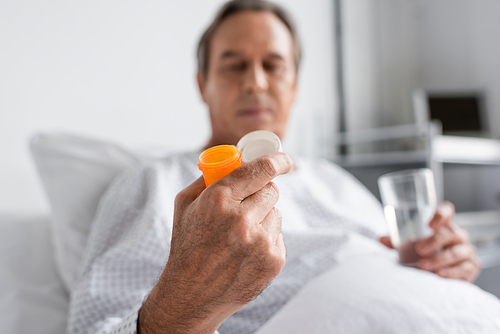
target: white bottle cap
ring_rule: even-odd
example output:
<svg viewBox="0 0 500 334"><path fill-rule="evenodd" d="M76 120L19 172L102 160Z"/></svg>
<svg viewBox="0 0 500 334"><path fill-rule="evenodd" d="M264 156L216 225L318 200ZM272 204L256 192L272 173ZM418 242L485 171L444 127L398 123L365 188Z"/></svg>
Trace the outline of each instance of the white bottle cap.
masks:
<svg viewBox="0 0 500 334"><path fill-rule="evenodd" d="M282 152L282 148L280 139L277 135L269 131L261 130L257 130L249 133L242 137L237 144L237 149L241 153L243 162L248 162L260 156L272 153L278 152Z"/></svg>

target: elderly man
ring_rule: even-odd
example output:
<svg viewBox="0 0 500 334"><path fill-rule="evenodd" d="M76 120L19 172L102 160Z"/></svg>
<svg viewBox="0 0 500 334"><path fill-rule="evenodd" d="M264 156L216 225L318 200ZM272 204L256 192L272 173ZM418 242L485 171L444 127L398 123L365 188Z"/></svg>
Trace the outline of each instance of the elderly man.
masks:
<svg viewBox="0 0 500 334"><path fill-rule="evenodd" d="M242 166L206 189L197 166L198 151L173 156L119 176L103 198L92 228L77 287L72 293L68 333L75 333L191 333L254 333L311 280L342 261L350 254L391 253L377 238L386 231L380 204L353 177L329 162L293 159L281 153L261 157ZM207 147L223 144L235 144L245 133L260 129L272 131L280 137L284 135L290 110L296 95L300 48L294 25L287 14L278 6L262 1L240 1L227 2L201 39L198 51L198 81L200 92L210 112L212 135ZM436 233L418 244L417 250L423 257L418 266L440 276L473 281L479 272L479 266L465 232L450 223L454 208L449 202L440 206L430 224ZM381 242L390 247L388 239L382 237Z"/></svg>

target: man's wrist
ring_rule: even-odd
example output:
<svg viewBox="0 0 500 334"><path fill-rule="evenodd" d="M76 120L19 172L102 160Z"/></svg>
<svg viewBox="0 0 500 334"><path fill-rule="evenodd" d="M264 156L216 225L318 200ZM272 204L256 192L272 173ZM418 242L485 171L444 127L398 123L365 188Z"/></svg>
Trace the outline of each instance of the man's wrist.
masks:
<svg viewBox="0 0 500 334"><path fill-rule="evenodd" d="M178 309L174 309L170 306L164 305L164 304L159 296L159 287L157 284L153 289L146 300L143 304L138 313L137 329L137 333L144 334L155 334L159 333L180 334L217 333L216 329L219 326L213 326L208 319L204 321L201 319L196 320L190 317L190 321L186 322L182 321L182 311ZM192 313L192 309L191 312L187 312L187 314ZM169 309L171 311L167 313Z"/></svg>
<svg viewBox="0 0 500 334"><path fill-rule="evenodd" d="M158 300L157 295L157 286L155 286L141 307L138 313L137 332L139 334L145 334L162 333L164 330L163 326L164 318L163 312Z"/></svg>

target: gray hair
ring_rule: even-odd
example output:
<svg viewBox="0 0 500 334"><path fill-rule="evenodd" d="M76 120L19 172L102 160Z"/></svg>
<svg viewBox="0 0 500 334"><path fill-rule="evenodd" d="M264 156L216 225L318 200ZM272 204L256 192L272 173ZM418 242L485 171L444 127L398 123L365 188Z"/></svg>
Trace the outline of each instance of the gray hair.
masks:
<svg viewBox="0 0 500 334"><path fill-rule="evenodd" d="M293 44L293 54L296 71L298 71L302 54L300 41L297 32L296 26L288 12L281 7L268 1L260 0L232 0L223 5L218 12L212 22L203 34L198 44L197 55L198 71L202 74L204 79L206 80L208 69L208 59L210 42L216 30L227 17L233 14L244 11L255 11L270 12L276 15L285 25L291 33Z"/></svg>

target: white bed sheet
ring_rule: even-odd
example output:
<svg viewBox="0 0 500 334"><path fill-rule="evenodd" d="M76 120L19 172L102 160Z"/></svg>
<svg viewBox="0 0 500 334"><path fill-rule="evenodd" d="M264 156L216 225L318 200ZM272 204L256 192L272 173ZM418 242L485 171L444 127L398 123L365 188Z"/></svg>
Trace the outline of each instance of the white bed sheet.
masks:
<svg viewBox="0 0 500 334"><path fill-rule="evenodd" d="M344 334L418 334L422 333L475 334L500 333L500 299L472 284L460 280L444 279L434 274L417 269L404 267L384 257L374 255L354 258L334 267L309 283L255 334Z"/></svg>
<svg viewBox="0 0 500 334"><path fill-rule="evenodd" d="M0 328L2 333L30 334L34 333L43 334L61 334L65 332L68 307L68 297L59 278L56 274L51 247L48 220L48 215L38 214L0 214Z"/></svg>

